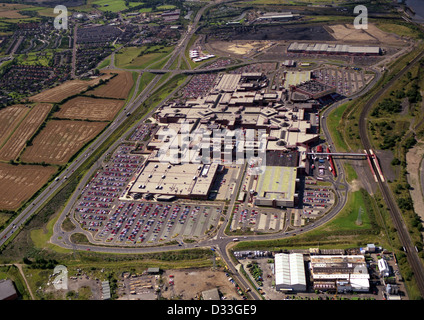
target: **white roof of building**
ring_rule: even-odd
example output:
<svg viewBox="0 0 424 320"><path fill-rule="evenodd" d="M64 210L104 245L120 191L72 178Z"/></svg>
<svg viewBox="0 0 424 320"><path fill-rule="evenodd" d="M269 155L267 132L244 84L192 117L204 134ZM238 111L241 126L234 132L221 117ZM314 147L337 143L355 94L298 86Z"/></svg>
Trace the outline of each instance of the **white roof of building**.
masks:
<svg viewBox="0 0 424 320"><path fill-rule="evenodd" d="M289 45L288 49L289 51L293 50L297 50L313 52L321 52L326 51L324 52L343 53L354 53L375 54L380 54L380 47L373 46L367 47L369 46L355 46L343 44L338 44L316 43L300 43L294 42Z"/></svg>
<svg viewBox="0 0 424 320"><path fill-rule="evenodd" d="M300 285L306 285L306 280L304 266L303 255L299 253L286 254L280 253L275 255L275 281L276 285L282 284L287 286Z"/></svg>
<svg viewBox="0 0 424 320"><path fill-rule="evenodd" d="M380 271L381 272L390 270L389 269L388 264L386 260L384 259L379 259L378 262L378 267Z"/></svg>

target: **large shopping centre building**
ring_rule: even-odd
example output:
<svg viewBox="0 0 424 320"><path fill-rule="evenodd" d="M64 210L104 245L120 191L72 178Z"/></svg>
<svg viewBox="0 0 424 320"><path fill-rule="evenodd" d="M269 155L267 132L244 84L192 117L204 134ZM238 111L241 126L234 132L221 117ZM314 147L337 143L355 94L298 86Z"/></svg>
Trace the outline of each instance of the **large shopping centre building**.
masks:
<svg viewBox="0 0 424 320"><path fill-rule="evenodd" d="M308 173L309 168L307 152L313 144L317 143L319 138L319 118L316 113L320 104L309 96L305 95L304 101L291 101L291 89L285 89L268 92L258 90L267 80L265 75L260 73L249 73L245 74L225 74L220 77L213 88L207 95L181 103L173 102L158 109L154 116L160 127L146 147L151 153L131 188L130 193L148 194L191 198L206 199L216 176L227 165L247 158L254 153L257 165L265 168L258 176L256 205L294 206L296 202L296 188L299 174ZM290 154L290 163L284 163L284 154Z"/></svg>

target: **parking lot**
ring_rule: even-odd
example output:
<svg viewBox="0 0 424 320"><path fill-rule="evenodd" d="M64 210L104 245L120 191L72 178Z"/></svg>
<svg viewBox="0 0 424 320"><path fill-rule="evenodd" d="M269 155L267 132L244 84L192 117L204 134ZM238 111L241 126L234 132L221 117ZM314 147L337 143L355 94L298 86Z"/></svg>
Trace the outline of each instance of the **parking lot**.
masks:
<svg viewBox="0 0 424 320"><path fill-rule="evenodd" d="M76 219L84 230L90 231L97 243L124 244L154 244L173 240L182 241L187 238L194 239L199 239L203 237L217 225L222 211L222 204L216 203L212 205L199 205L193 202L188 203L180 202L171 203L142 200L135 200L126 196L131 181L142 167L143 157L138 154L133 154L134 146L126 144L121 144L99 171L97 171L91 180L81 192L80 198L76 204L74 210Z"/></svg>
<svg viewBox="0 0 424 320"><path fill-rule="evenodd" d="M287 212L284 210L278 209L280 210L269 208L271 209L255 208L249 207L245 207L241 204L236 204L234 212L231 226L231 230L270 232L275 232L283 229L285 225L285 219L287 219Z"/></svg>
<svg viewBox="0 0 424 320"><path fill-rule="evenodd" d="M321 216L331 208L334 203L335 199L335 195L331 188L323 187L308 187L304 189L303 201L302 218L315 219Z"/></svg>
<svg viewBox="0 0 424 320"><path fill-rule="evenodd" d="M319 82L335 87L337 92L342 95L347 96L351 95L361 90L366 84L369 79L365 74L363 70L354 69L350 68L324 68L313 71L313 77L317 79Z"/></svg>
<svg viewBox="0 0 424 320"><path fill-rule="evenodd" d="M199 205L189 205L174 203L162 203L150 201L120 201L115 208L114 207L104 219L96 221L97 225L88 229L93 232L94 239L100 242L118 244L152 244L174 240L181 241L187 238L194 239L199 239L206 235L211 229L217 225L222 209L220 206Z"/></svg>
<svg viewBox="0 0 424 320"><path fill-rule="evenodd" d="M75 212L75 217L80 223L82 227L89 231L96 232L104 225L112 211L119 201L119 199L126 190L127 185L129 181L141 164L143 159L140 155L131 154L133 146L122 144L117 149L102 169L96 172L91 180L84 188L81 192L80 200L76 203Z"/></svg>

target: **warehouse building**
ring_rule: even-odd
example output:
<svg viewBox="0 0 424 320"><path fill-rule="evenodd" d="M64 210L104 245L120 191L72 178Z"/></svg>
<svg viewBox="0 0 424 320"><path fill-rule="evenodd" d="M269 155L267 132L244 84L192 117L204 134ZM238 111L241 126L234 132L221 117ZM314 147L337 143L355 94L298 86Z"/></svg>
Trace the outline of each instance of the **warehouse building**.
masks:
<svg viewBox="0 0 424 320"><path fill-rule="evenodd" d="M283 253L275 254L274 264L275 269L275 286L277 291L304 292L306 291L306 279L303 255L299 253L295 253L287 254Z"/></svg>
<svg viewBox="0 0 424 320"><path fill-rule="evenodd" d="M314 290L337 292L343 293L348 292L368 292L370 288L369 278L370 278L366 264L365 257L362 255L312 255L310 258L310 270L313 281L313 286Z"/></svg>
<svg viewBox="0 0 424 320"><path fill-rule="evenodd" d="M215 87L216 91L221 92L219 91L226 92L232 92L237 88L241 78L241 74L226 74L222 75L218 83Z"/></svg>
<svg viewBox="0 0 424 320"><path fill-rule="evenodd" d="M268 12L270 13L265 13L256 19L259 21L288 21L296 19L299 19L301 16L299 14L295 14L291 12Z"/></svg>
<svg viewBox="0 0 424 320"><path fill-rule="evenodd" d="M382 52L380 47L372 46L357 46L341 44L315 43L301 43L295 42L291 43L286 52L298 53L317 54L345 55L370 56L376 56L381 55Z"/></svg>
<svg viewBox="0 0 424 320"><path fill-rule="evenodd" d="M336 91L336 87L325 84L313 79L312 79L293 87L291 87L291 92L302 93L302 94L307 96L308 99L318 99L331 94L335 92Z"/></svg>

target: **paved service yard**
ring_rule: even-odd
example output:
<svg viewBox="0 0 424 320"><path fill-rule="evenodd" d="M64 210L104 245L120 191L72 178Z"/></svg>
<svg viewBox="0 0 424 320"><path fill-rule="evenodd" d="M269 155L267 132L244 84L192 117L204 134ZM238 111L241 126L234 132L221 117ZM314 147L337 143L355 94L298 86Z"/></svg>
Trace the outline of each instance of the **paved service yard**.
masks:
<svg viewBox="0 0 424 320"><path fill-rule="evenodd" d="M240 165L233 165L229 166L226 166L223 173L219 174L218 175L214 183L211 188L216 195L215 199L219 201L220 200L227 200L231 199L231 197L235 192L234 188L237 180L242 173L240 169Z"/></svg>

